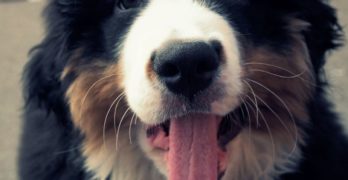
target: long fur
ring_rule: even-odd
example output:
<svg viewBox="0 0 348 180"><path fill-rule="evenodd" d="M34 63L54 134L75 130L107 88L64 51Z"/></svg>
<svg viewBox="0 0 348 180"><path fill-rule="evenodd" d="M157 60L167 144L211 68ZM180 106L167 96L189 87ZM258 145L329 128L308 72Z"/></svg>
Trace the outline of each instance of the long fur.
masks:
<svg viewBox="0 0 348 180"><path fill-rule="evenodd" d="M124 79L127 74L124 70L125 58L123 48L128 48L127 39L133 24L143 16L143 8L123 11L118 9L117 0L50 0L44 14L46 22L46 35L44 40L32 50L30 59L25 68L23 75L23 91L25 102L23 113L23 130L19 155L19 177L26 180L49 179L107 179L122 180L165 179L166 170L158 153L146 144L141 120L129 105L129 98L125 94L125 86L129 87ZM348 179L348 142L339 123L340 117L332 110L333 106L325 92L328 85L323 67L326 61L327 54L341 45L342 32L334 10L325 0L245 0L231 1L225 0L217 2L212 0L201 3L211 11L224 18L235 31L240 53L242 101L238 115L232 113L225 117L236 117L242 119L245 127L239 135L226 146L229 150L228 165L223 180L256 179L307 180ZM151 70L146 70L149 77L153 77ZM139 29L140 34L145 33L146 29Z"/></svg>

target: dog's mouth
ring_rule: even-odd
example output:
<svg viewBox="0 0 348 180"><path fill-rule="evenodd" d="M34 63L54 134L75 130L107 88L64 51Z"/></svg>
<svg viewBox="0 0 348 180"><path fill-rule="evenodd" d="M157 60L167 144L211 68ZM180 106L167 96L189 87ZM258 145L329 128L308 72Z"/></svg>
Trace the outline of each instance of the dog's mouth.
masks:
<svg viewBox="0 0 348 180"><path fill-rule="evenodd" d="M182 117L170 119L159 125L153 126L149 126L146 131L149 144L162 152L167 166L168 174L168 179L173 180L180 180L184 179L193 180L205 180L220 179L223 175L227 167L227 163L228 159L226 151L226 145L235 138L241 129L241 125L227 117L223 117L212 114L189 114Z"/></svg>

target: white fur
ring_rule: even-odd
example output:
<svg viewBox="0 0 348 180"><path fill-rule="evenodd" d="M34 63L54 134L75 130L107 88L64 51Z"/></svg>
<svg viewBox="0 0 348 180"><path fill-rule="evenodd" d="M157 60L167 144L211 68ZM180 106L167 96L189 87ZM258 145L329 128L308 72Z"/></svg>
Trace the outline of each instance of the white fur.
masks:
<svg viewBox="0 0 348 180"><path fill-rule="evenodd" d="M240 72L241 74L240 57L237 41L233 29L225 19L220 15L201 4L188 0L152 0L135 21L131 27L129 32L126 36L121 56L123 68L125 92L128 102L131 108L140 118L144 122L148 124L157 124L164 120L162 115L165 114L166 106L163 102L163 86L158 82L151 82L146 75L146 68L149 64L151 54L162 45L170 40L199 41L208 41L213 39L221 41L226 59L226 63L221 68L221 72L220 76L215 83L221 85L221 89L224 89L224 94L213 102L211 102L211 113L219 115L225 115L231 111L239 102L237 98L241 91Z"/></svg>
<svg viewBox="0 0 348 180"><path fill-rule="evenodd" d="M301 157L301 152L299 148L295 148L299 145L303 143L302 138L296 143L294 136L286 133L285 134L281 131L275 132L270 131L266 132L244 129L234 140L229 143L227 147L228 155L228 165L224 176L222 180L240 180L244 179L253 180L272 180L282 174L292 171L297 168L297 164Z"/></svg>
<svg viewBox="0 0 348 180"><path fill-rule="evenodd" d="M128 128L120 129L117 150L115 144L115 137L111 135L107 137L106 144L102 147L100 147L100 150L87 158L86 159L86 167L87 171L94 172L92 179L97 180L105 180L111 175L111 180L165 180L164 176L160 173L151 160L145 156L143 152L137 145L130 143L129 130ZM134 132L138 131L141 132L141 127L134 126ZM137 138L133 132L132 137L133 141L137 141ZM140 142L143 140L139 140Z"/></svg>

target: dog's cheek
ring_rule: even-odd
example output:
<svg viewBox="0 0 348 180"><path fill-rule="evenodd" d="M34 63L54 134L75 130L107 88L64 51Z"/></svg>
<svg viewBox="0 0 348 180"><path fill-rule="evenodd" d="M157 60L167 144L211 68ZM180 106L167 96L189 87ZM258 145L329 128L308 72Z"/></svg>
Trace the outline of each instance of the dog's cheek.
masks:
<svg viewBox="0 0 348 180"><path fill-rule="evenodd" d="M95 64L91 64L87 66L88 68L78 65L81 59L75 57L71 59L61 75L61 80L65 82L69 76L74 75L74 79L70 83L66 93L66 98L70 109L71 119L74 125L82 134L84 138L82 144L81 150L86 159L86 166L87 170L95 173L99 177L106 177L111 172L114 161L115 137L115 126L118 127L122 118L123 118L122 126L128 126L131 118L131 112L125 113L128 107L123 95L122 74L118 64L105 64L100 60L94 60ZM129 139L124 137L119 137L123 139Z"/></svg>
<svg viewBox="0 0 348 180"><path fill-rule="evenodd" d="M309 112L307 108L307 104L311 99L315 82L313 78L313 72L307 47L300 32L306 25L305 23L291 22L291 26L289 30L291 37L291 41L289 44L290 49L285 49L287 53L280 53L268 47L253 47L247 48L244 65L244 74L243 76L245 89L244 104L248 116L247 121L248 128L246 128L232 141L228 144L229 164L224 179L272 179L283 173L294 171L298 162L301 158L300 146L305 144L305 139L306 135L301 127L309 125Z"/></svg>

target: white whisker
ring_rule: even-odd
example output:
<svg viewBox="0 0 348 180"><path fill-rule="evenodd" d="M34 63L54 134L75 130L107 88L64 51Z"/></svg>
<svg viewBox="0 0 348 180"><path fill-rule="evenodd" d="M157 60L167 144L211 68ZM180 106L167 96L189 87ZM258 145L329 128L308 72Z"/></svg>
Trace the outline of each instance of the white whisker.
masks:
<svg viewBox="0 0 348 180"><path fill-rule="evenodd" d="M80 105L80 109L79 118L83 117L82 116L82 112L83 106L87 97L92 89L100 82L107 79L112 77L115 76L116 76L116 74L112 74L112 75L107 76L100 79L94 82L89 88L86 92L86 93L82 100Z"/></svg>
<svg viewBox="0 0 348 180"><path fill-rule="evenodd" d="M259 62L249 62L247 63L242 64L245 65L262 65L276 68L287 72L293 75L297 74L283 67L278 66L271 64Z"/></svg>
<svg viewBox="0 0 348 180"><path fill-rule="evenodd" d="M124 92L120 94L117 98L118 100L115 106L114 112L113 125L113 126L115 137L116 139L117 133L116 123L117 109L119 104L123 98L125 93ZM116 143L115 145L115 150L116 148Z"/></svg>
<svg viewBox="0 0 348 180"><path fill-rule="evenodd" d="M296 134L298 133L298 129L296 123L296 122L289 108L286 104L282 98L281 98L274 92L265 86L258 82L251 79L247 79L248 81L253 82L253 83L258 85L263 88L269 92L280 101L286 110L294 125L294 127ZM294 150L290 153L292 154L295 150L296 148L297 150L297 143L296 146L295 145Z"/></svg>
<svg viewBox="0 0 348 180"><path fill-rule="evenodd" d="M130 108L126 108L128 109L126 110L121 118L120 122L118 126L116 138L116 153L118 150L118 145L119 135L122 123L127 113L129 112Z"/></svg>
<svg viewBox="0 0 348 180"><path fill-rule="evenodd" d="M130 122L129 129L129 140L131 145L132 143L132 131L133 121L135 120L135 116L136 116L134 112L133 114Z"/></svg>
<svg viewBox="0 0 348 180"><path fill-rule="evenodd" d="M281 123L282 125L290 135L291 137L292 135L292 134L290 130L283 121L277 113L262 99L263 98L257 97L272 113ZM297 132L295 132L294 143L293 148L291 152L293 152L296 150L294 149L296 146L295 144L299 143L298 142L298 136Z"/></svg>
<svg viewBox="0 0 348 180"><path fill-rule="evenodd" d="M248 126L248 132L249 136L248 139L249 141L249 145L251 145L251 116L249 110L249 109L244 98L242 98L242 103L246 109L248 118L249 125Z"/></svg>
<svg viewBox="0 0 348 180"><path fill-rule="evenodd" d="M103 129L103 145L105 149L106 147L106 135L105 133L107 120L112 108L118 99L120 96L121 98L121 94L116 98L115 99L111 104L107 112L104 120Z"/></svg>
<svg viewBox="0 0 348 180"><path fill-rule="evenodd" d="M255 107L257 112L256 113L257 127L259 123L258 118L259 120L258 113L259 111L258 104L257 100L256 95L253 89L249 83L247 81L243 80L244 84L245 82L247 86L248 86L252 93L254 97Z"/></svg>
<svg viewBox="0 0 348 180"><path fill-rule="evenodd" d="M301 73L289 76L286 76L277 74L267 71L261 69L257 69L253 68L248 70L258 72L260 72L275 76L280 78L287 79L294 79L296 78L303 79L299 76L301 76L306 72L301 72Z"/></svg>
<svg viewBox="0 0 348 180"><path fill-rule="evenodd" d="M278 66L271 64L259 62L252 63L254 62L249 62L247 63L242 64L245 65L262 65L271 67L279 69L284 71L290 74L291 76L289 77L276 74L272 73L271 72L260 69L256 69L252 68L249 70L253 71L257 71L265 73L276 76L282 78L287 78L285 79L294 78L298 78L304 82L306 82L310 84L311 86L316 87L317 87L317 85L311 81L303 78L301 76L307 71L304 71L300 73L295 73L283 67Z"/></svg>

